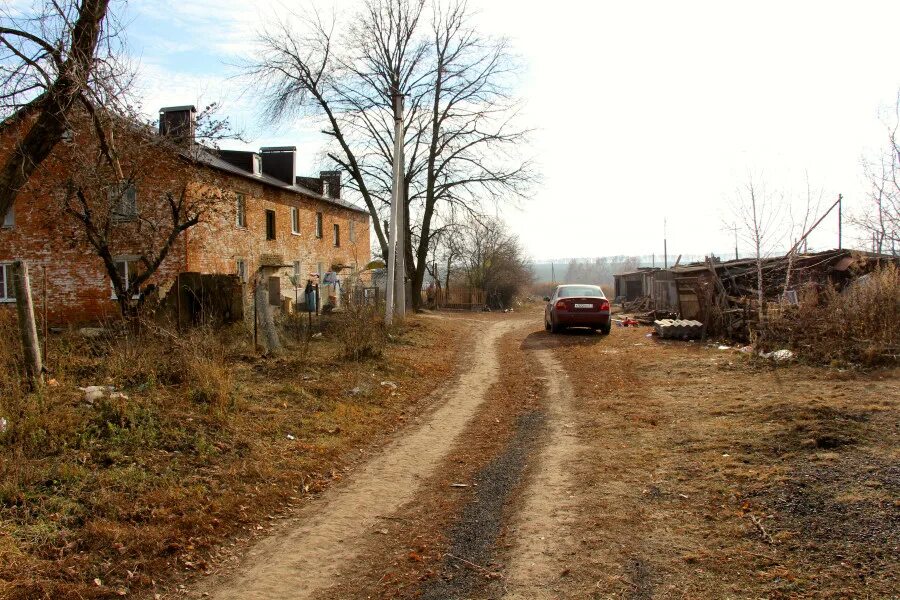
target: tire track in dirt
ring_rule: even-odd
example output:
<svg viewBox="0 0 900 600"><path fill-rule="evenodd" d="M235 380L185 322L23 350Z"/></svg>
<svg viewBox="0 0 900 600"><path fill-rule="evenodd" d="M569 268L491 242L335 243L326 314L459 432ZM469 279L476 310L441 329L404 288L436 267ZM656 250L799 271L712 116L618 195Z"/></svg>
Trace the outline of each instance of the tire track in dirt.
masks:
<svg viewBox="0 0 900 600"><path fill-rule="evenodd" d="M444 394L445 400L422 418L424 422L394 442L350 479L347 485L331 490L298 513L294 529L282 530L260 541L250 551L243 564L229 577L206 585L206 592L218 600L288 598L297 599L312 598L335 582L339 574L358 556L365 535L373 529L380 516L389 515L415 497L421 484L438 466L485 399L487 391L500 375L496 340L516 322L502 322L489 325L482 332L472 352L473 364Z"/></svg>
<svg viewBox="0 0 900 600"><path fill-rule="evenodd" d="M573 529L578 501L572 479L570 466L580 453L582 447L576 435L572 403L574 392L563 367L550 349L539 349L532 353L544 372L546 380L546 398L545 396L547 440L541 449L534 473L523 492L523 500L520 510L512 519L508 535L512 544L509 554L510 560L507 572L507 591L503 600L537 600L560 597L557 588L565 574L570 557L574 552Z"/></svg>

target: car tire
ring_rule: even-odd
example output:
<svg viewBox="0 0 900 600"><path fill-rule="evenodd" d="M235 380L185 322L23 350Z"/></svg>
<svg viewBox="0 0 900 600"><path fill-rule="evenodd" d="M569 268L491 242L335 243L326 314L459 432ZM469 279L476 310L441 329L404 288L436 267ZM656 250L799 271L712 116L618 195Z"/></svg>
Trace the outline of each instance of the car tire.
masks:
<svg viewBox="0 0 900 600"><path fill-rule="evenodd" d="M554 334L557 334L561 332L562 328L560 325L554 324L551 320L550 325L550 332Z"/></svg>
<svg viewBox="0 0 900 600"><path fill-rule="evenodd" d="M546 332L551 330L551 326L548 320L545 317L544 322Z"/></svg>
<svg viewBox="0 0 900 600"><path fill-rule="evenodd" d="M599 327L599 330L602 335L609 335L611 331L611 326L610 324L606 324Z"/></svg>

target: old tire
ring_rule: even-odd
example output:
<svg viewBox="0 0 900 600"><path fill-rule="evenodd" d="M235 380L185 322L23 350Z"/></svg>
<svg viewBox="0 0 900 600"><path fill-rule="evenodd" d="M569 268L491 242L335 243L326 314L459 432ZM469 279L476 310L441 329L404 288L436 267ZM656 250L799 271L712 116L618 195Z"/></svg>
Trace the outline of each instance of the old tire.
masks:
<svg viewBox="0 0 900 600"><path fill-rule="evenodd" d="M611 325L609 324L605 324L607 325L600 325L599 330L602 335L606 335L610 334L611 329Z"/></svg>

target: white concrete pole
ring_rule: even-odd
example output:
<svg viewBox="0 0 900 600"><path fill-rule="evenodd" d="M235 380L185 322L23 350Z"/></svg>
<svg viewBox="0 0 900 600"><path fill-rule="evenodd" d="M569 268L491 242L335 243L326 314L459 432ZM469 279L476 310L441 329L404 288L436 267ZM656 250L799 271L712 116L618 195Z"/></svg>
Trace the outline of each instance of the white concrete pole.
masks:
<svg viewBox="0 0 900 600"><path fill-rule="evenodd" d="M396 271L396 261L397 233L398 229L397 222L399 202L397 200L397 170L398 158L396 150L397 146L397 131L395 118L395 140L391 207L388 231L388 249L386 258L387 275L385 301L385 325L392 325L395 307ZM397 99L399 95L395 92L393 96L393 107L396 118L397 108Z"/></svg>
<svg viewBox="0 0 900 600"><path fill-rule="evenodd" d="M405 130L403 117L404 109L404 97L398 93L394 98L395 136L395 175L394 186L397 205L397 219L396 223L397 241L395 308L395 313L398 318L403 319L406 313L406 274L405 249L407 233L406 227L405 180L404 148Z"/></svg>

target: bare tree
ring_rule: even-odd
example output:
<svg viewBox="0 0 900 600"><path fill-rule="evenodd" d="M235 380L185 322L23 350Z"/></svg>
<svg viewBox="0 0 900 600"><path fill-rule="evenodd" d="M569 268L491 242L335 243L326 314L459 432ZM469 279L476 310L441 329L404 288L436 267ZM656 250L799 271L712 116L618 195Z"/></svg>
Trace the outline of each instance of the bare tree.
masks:
<svg viewBox="0 0 900 600"><path fill-rule="evenodd" d="M817 197L810 184L808 172L806 175L806 190L799 207L795 207L791 204L788 205L789 217L789 239L792 245L792 249L797 247L801 236L806 234L813 218L818 214L821 205L822 191L820 190ZM784 287L785 294L789 291L794 262L798 248L788 253Z"/></svg>
<svg viewBox="0 0 900 600"><path fill-rule="evenodd" d="M769 193L763 184L755 180L752 174L748 174L747 182L736 193L736 198L733 208L743 238L753 249L757 278L758 317L761 324L765 319L765 296L763 272L764 259L771 255L779 239L779 220L782 214L782 196Z"/></svg>
<svg viewBox="0 0 900 600"><path fill-rule="evenodd" d="M72 115L69 120L75 128L75 143L61 145L46 161L46 176L34 178L26 189L34 193L48 195L57 199L58 213L47 215L57 223L68 223L71 227L69 238L73 244L87 244L102 260L123 317L136 317L150 290L154 277L175 246L182 233L208 217L233 205L211 171L201 165L203 147L191 141L157 135L154 126L100 111L78 111L82 116ZM228 124L212 117L213 106L199 116L199 132L220 131ZM90 123L100 120L99 129Z"/></svg>
<svg viewBox="0 0 900 600"><path fill-rule="evenodd" d="M4 120L1 127L4 134L11 129L16 130L15 142L0 167L0 218L4 218L20 191L68 131L73 110L77 106L91 113L98 106L113 106L131 82L126 70L117 60L119 32L109 24L108 13L110 0L45 0L34 4L29 11L6 7L0 17L0 115Z"/></svg>
<svg viewBox="0 0 900 600"><path fill-rule="evenodd" d="M484 290L487 304L495 308L508 308L517 294L532 282L531 269L522 247L517 237L509 232L505 224L499 219L471 219L464 228L462 252L462 262L466 277L470 286Z"/></svg>
<svg viewBox="0 0 900 600"><path fill-rule="evenodd" d="M432 249L431 254L433 259L432 276L440 284L440 271L443 270L443 282L441 286L444 290L445 294L449 294L453 276L460 268L459 262L462 258L464 253L464 226L454 221L435 229L432 235Z"/></svg>
<svg viewBox="0 0 900 600"><path fill-rule="evenodd" d="M351 176L349 186L368 207L382 255L387 255L388 241L381 219L389 207L392 178L393 144L392 93L406 95L406 137L404 141L406 204L406 263L417 307L440 206L452 205L465 212L478 213L484 202L523 195L534 176L530 163L517 155L528 132L515 125L518 103L510 91L516 70L505 40L482 36L470 23L465 1L428 4L423 0L368 0L361 11L345 23L326 24L318 15L291 17L261 35L261 58L247 66L268 107L267 117L281 119L304 114L320 115L327 123L325 132L332 140L326 156Z"/></svg>
<svg viewBox="0 0 900 600"><path fill-rule="evenodd" d="M885 147L877 159L864 162L865 174L870 186L865 207L862 212L851 217L850 221L863 232L862 242L867 246L871 243L872 251L890 253L895 256L900 255L900 140L898 140L898 127L900 127L900 94L894 108L893 124L888 128L888 138Z"/></svg>

